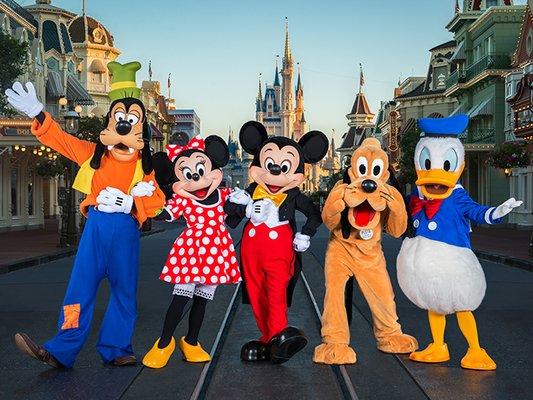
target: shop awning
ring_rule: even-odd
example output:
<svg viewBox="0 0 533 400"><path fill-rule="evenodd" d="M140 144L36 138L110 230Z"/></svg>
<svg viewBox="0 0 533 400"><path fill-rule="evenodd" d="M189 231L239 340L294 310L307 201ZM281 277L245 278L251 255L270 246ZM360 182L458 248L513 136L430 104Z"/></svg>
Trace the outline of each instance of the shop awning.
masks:
<svg viewBox="0 0 533 400"><path fill-rule="evenodd" d="M48 71L46 86L47 96L51 98L59 98L64 96L64 91L60 74L58 72L51 70Z"/></svg>
<svg viewBox="0 0 533 400"><path fill-rule="evenodd" d="M403 134L412 130L416 128L417 124L417 120L413 118L410 118L401 126L399 134Z"/></svg>
<svg viewBox="0 0 533 400"><path fill-rule="evenodd" d="M93 105L94 103L90 95L75 76L70 73L67 78L67 99L77 104L84 105Z"/></svg>
<svg viewBox="0 0 533 400"><path fill-rule="evenodd" d="M481 116L491 116L492 114L492 104L491 99L487 99L482 102L471 109L467 114L468 114L470 118L473 118Z"/></svg>
<svg viewBox="0 0 533 400"><path fill-rule="evenodd" d="M94 59L91 64L89 68L89 71L97 74L103 74L107 72L107 69L103 62L99 59Z"/></svg>
<svg viewBox="0 0 533 400"><path fill-rule="evenodd" d="M457 62L466 60L465 52L464 47L464 41L460 42L452 56L450 60L452 62Z"/></svg>
<svg viewBox="0 0 533 400"><path fill-rule="evenodd" d="M464 103L460 103L454 110L450 115L451 116L462 114L466 112L466 106Z"/></svg>
<svg viewBox="0 0 533 400"><path fill-rule="evenodd" d="M164 137L160 130L152 123L150 123L151 133L151 135L152 139L157 140L159 141L164 139Z"/></svg>

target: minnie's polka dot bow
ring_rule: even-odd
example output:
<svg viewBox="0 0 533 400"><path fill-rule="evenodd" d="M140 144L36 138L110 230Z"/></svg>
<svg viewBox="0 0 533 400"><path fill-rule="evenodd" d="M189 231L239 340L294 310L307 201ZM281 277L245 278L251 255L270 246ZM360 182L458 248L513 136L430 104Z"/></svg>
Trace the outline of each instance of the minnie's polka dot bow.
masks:
<svg viewBox="0 0 533 400"><path fill-rule="evenodd" d="M191 149L200 150L205 151L205 141L199 134L191 139L187 145L181 146L176 144L172 144L166 145L166 152L171 162L173 162L183 151Z"/></svg>

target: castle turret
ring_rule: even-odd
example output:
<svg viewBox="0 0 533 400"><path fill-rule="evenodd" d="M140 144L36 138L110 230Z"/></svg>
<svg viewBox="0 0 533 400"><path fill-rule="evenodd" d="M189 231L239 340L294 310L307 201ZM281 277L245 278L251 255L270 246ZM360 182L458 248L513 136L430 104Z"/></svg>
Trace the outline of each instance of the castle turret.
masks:
<svg viewBox="0 0 533 400"><path fill-rule="evenodd" d="M293 105L292 86L293 69L294 65L290 46L288 26L288 21L286 18L285 39L285 46L281 72L282 78L282 104L281 102L282 135L288 137L293 137L293 128L294 118Z"/></svg>
<svg viewBox="0 0 533 400"><path fill-rule="evenodd" d="M281 103L281 86L279 78L279 74L278 63L279 55L277 55L276 58L276 64L274 82L274 87L276 99L276 102L279 106Z"/></svg>
<svg viewBox="0 0 533 400"><path fill-rule="evenodd" d="M304 95L303 86L301 80L301 72L299 67L296 89L296 97L295 120L294 137L297 141L305 133L307 128L304 113Z"/></svg>
<svg viewBox="0 0 533 400"><path fill-rule="evenodd" d="M263 123L263 100L262 91L261 74L259 74L258 92L256 100L256 121Z"/></svg>

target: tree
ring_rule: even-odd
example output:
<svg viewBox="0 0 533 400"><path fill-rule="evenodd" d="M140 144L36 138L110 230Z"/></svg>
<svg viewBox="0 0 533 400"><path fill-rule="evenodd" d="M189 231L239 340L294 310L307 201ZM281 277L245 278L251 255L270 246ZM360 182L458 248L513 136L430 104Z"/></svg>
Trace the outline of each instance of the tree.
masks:
<svg viewBox="0 0 533 400"><path fill-rule="evenodd" d="M400 174L398 179L402 185L409 184L414 184L417 178L414 163L414 154L416 145L420 137L420 133L417 127L402 134L400 141L401 156L399 161L400 167Z"/></svg>
<svg viewBox="0 0 533 400"><path fill-rule="evenodd" d="M0 111L0 115L12 116L16 113L9 107L4 93L6 89L11 87L13 83L17 78L25 73L28 65L27 62L27 53L29 44L26 42L21 43L5 33L0 28Z"/></svg>
<svg viewBox="0 0 533 400"><path fill-rule="evenodd" d="M96 143L98 141L99 135L102 130L104 126L104 117L99 117L94 116L92 117L84 117L80 118L79 124L78 137L82 138L82 139Z"/></svg>

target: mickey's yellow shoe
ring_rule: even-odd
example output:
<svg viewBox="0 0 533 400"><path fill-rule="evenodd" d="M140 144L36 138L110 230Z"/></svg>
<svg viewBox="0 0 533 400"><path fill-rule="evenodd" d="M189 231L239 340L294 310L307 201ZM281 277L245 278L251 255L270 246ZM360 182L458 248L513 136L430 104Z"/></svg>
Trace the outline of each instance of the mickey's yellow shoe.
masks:
<svg viewBox="0 0 533 400"><path fill-rule="evenodd" d="M165 348L161 349L158 346L159 338L155 343L151 349L144 357L142 362L146 367L159 369L165 367L168 361L175 349L176 343L174 338L172 337L170 342Z"/></svg>
<svg viewBox="0 0 533 400"><path fill-rule="evenodd" d="M409 358L413 361L429 363L435 363L449 361L450 357L448 349L447 344L437 345L435 343L431 343L427 348L421 351L417 351L410 354Z"/></svg>
<svg viewBox="0 0 533 400"><path fill-rule="evenodd" d="M185 337L181 337L179 343L180 350L182 351L183 357L186 361L191 362L197 362L197 363L210 361L211 359L210 355L203 349L199 342L194 346L189 344L185 341Z"/></svg>
<svg viewBox="0 0 533 400"><path fill-rule="evenodd" d="M496 364L493 359L489 356L485 350L481 348L473 349L474 348L469 348L466 354L461 361L461 366L466 369L481 370L496 370Z"/></svg>

